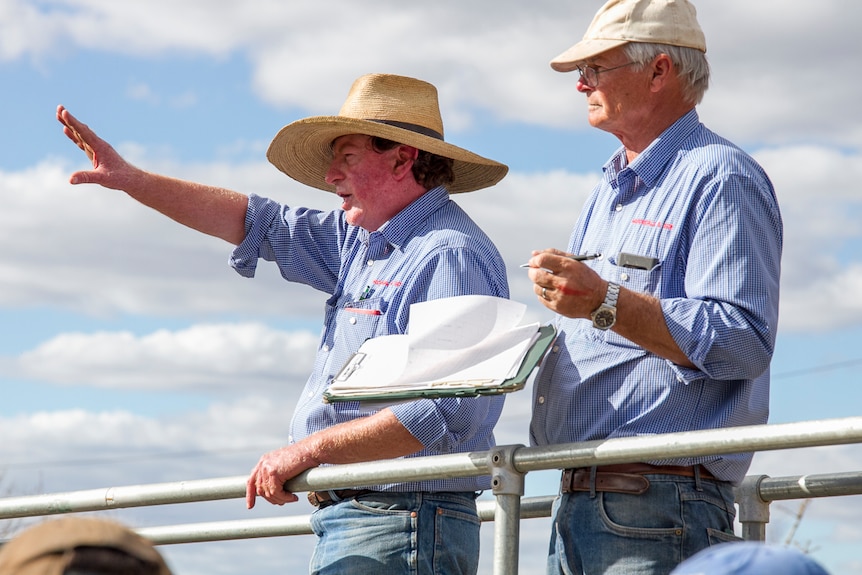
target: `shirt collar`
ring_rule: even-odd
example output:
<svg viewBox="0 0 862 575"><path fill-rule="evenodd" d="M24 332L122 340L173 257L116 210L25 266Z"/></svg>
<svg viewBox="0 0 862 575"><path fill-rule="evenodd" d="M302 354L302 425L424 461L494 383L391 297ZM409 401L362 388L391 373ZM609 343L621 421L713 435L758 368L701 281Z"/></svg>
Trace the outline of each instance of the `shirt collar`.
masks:
<svg viewBox="0 0 862 575"><path fill-rule="evenodd" d="M412 235L415 228L422 224L431 214L444 206L449 200L448 192L444 186L438 186L428 191L406 207L387 222L380 230L389 243L398 249Z"/></svg>
<svg viewBox="0 0 862 575"><path fill-rule="evenodd" d="M684 142L700 125L699 117L694 107L670 126L661 134L629 165L626 160L625 148L621 147L613 157L602 167L608 181L614 181L622 170L630 168L649 187L653 186L667 164L676 154Z"/></svg>
<svg viewBox="0 0 862 575"><path fill-rule="evenodd" d="M375 233L381 234L388 244L398 249L412 234L414 229L427 219L431 214L445 205L449 200L448 190L442 185L429 190L382 225ZM364 229L360 229L358 238L365 243L369 241L371 233Z"/></svg>

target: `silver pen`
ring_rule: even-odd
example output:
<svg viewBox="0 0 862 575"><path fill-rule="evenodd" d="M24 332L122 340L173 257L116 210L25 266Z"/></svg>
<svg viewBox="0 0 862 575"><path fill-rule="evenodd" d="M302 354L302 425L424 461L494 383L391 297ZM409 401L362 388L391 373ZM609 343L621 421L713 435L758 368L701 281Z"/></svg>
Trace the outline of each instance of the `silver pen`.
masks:
<svg viewBox="0 0 862 575"><path fill-rule="evenodd" d="M585 261L599 258L602 255L599 253L595 253L591 254L581 254L565 256L571 259L577 261ZM545 272L553 274L554 272L546 268L534 268L536 269L540 269ZM531 267L529 263L525 263L520 265L521 268L529 268Z"/></svg>

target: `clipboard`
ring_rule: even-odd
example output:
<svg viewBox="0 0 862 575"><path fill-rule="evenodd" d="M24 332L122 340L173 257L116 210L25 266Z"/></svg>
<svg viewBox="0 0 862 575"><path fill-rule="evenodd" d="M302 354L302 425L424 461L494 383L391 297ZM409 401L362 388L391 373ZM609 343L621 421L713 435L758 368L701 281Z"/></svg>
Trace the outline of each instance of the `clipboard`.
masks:
<svg viewBox="0 0 862 575"><path fill-rule="evenodd" d="M495 385L477 387L466 382L464 387L449 386L444 388L432 388L393 392L373 392L366 394L352 394L345 396L334 394L327 390L323 395L324 403L331 403L353 401L393 402L406 400L428 398L432 399L450 397L477 397L487 395L496 395L518 391L524 388L529 377L533 371L539 364L556 338L556 329L551 325L543 325L538 328L538 336L525 355L517 372L514 376ZM349 369L353 362L362 361L354 356L346 363L345 368Z"/></svg>

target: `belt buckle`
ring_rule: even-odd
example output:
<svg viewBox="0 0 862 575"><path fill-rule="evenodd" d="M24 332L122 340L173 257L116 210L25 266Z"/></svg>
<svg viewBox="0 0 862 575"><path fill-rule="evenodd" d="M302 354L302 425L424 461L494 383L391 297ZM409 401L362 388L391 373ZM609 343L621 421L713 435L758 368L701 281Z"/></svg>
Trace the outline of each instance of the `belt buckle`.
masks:
<svg viewBox="0 0 862 575"><path fill-rule="evenodd" d="M313 491L309 491L307 495L308 502L315 507L319 507L323 501L318 497L317 492Z"/></svg>

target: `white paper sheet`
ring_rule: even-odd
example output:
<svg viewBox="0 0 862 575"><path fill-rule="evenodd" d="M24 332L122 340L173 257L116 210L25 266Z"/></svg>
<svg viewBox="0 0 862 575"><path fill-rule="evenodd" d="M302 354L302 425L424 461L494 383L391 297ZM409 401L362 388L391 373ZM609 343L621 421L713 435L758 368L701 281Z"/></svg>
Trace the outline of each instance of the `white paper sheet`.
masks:
<svg viewBox="0 0 862 575"><path fill-rule="evenodd" d="M473 387L497 385L515 374L538 333L539 323L517 326L527 309L524 304L493 296L467 295L418 303L411 306L409 333L378 337L366 341L330 386L329 393L343 396L373 393L390 393L443 387Z"/></svg>

